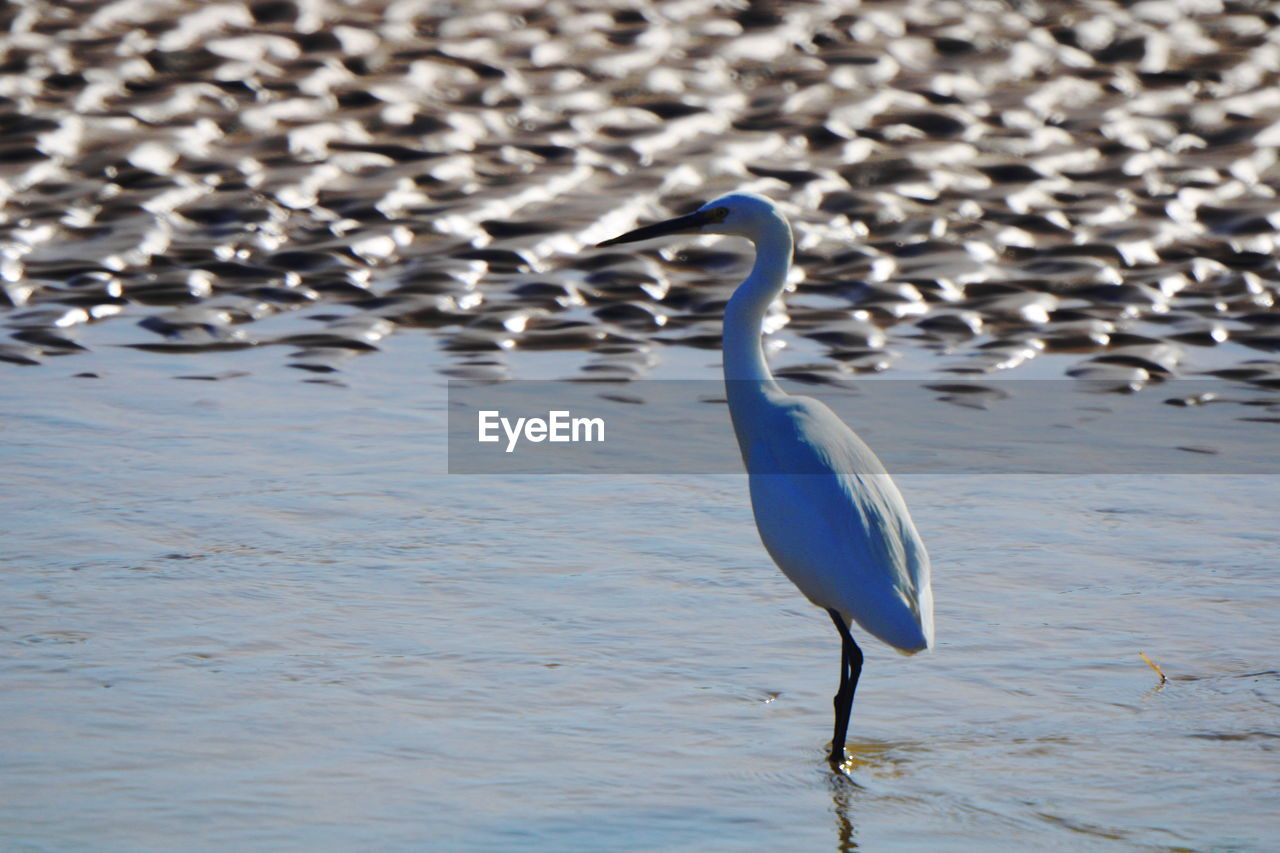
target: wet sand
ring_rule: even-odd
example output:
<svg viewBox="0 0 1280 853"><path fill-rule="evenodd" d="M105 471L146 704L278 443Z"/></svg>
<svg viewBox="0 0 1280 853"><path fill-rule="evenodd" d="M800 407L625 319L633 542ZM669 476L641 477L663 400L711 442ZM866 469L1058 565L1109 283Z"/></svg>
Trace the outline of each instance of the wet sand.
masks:
<svg viewBox="0 0 1280 853"><path fill-rule="evenodd" d="M641 7L562 3L487 4L467 13L418 3L168 5L119 1L76 10L10 8L3 97L4 324L12 330L0 358L20 366L62 361L89 375L102 369L93 351L120 345L167 353L197 353L276 345L281 360L310 380L340 381L351 359L378 352L388 334L428 332L451 357L444 374L466 378L521 376L520 352L576 352L564 376L641 378L673 348L717 346L721 306L747 260L747 248L721 239L631 254L587 249L601 238L732 189L749 188L774 196L796 221L799 288L772 323L782 372L817 379L887 371L925 357L932 371L967 377L1024 375L1030 364L1056 354L1033 377L1072 375L1128 387L1173 376L1210 374L1273 388L1280 379L1275 293L1276 146L1280 144L1275 16L1267 7L1035 4L1014 8L915 3L754 5L734 12L703 2Z"/></svg>

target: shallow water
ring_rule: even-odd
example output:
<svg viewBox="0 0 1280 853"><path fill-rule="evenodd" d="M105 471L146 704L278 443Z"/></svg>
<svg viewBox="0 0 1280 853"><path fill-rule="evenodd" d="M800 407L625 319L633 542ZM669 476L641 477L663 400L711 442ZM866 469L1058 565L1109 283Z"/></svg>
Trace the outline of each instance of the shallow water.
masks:
<svg viewBox="0 0 1280 853"><path fill-rule="evenodd" d="M166 3L0 6L0 467L0 848L7 850L1089 850L1271 850L1279 836L1277 558L1280 481L1273 473L1277 362L1278 19L1266 5L1205 4L669 3L629 7L567 2ZM737 188L773 196L796 225L798 289L767 319L774 365L793 380L1092 379L1142 391L1133 399L1201 432L1185 440L1130 425L1118 395L1097 395L1084 434L1183 451L1164 474L991 475L922 469L898 477L934 559L939 647L908 660L870 642L852 727L850 776L833 777L823 760L838 661L834 631L769 562L754 531L743 477L674 464L612 476L449 476L446 379L717 379L721 305L748 262L744 246L708 238L628 253L589 250L599 240ZM1004 402L962 413L929 398L909 424L902 408L846 415L876 448L937 451L920 422L954 423L940 448L966 449L1010 413ZM1226 384L1223 406L1162 407L1184 376ZM654 457L688 460L687 430L651 433Z"/></svg>
<svg viewBox="0 0 1280 853"><path fill-rule="evenodd" d="M439 359L429 338L400 334L343 387L290 381L259 351L201 355L183 363L129 350L99 359L99 380L46 370L12 371L1 388L6 475L0 715L6 720L0 818L7 849L253 849L684 850L809 849L1266 849L1275 838L1277 648L1274 512L1280 489L1275 476L904 476L899 479L934 557L939 645L933 653L904 659L871 641L854 715L850 780L832 778L823 760L837 665L834 631L770 564L756 538L741 476L448 476L444 472L444 382L418 369ZM180 382L167 377L192 367L251 374L228 382ZM1161 664L1170 680L1161 686L1139 651Z"/></svg>

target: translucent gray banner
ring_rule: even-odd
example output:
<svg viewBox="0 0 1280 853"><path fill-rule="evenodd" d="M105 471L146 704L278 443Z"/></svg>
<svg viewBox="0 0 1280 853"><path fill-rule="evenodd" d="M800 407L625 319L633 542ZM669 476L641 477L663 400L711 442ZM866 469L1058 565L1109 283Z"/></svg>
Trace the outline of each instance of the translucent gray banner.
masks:
<svg viewBox="0 0 1280 853"><path fill-rule="evenodd" d="M813 386L782 383L787 392L817 398L834 410L872 449L891 473L1073 474L1210 473L1280 473L1280 391L1215 381L1179 380L1149 385L1135 393L1115 393L1115 386L1070 380L928 381L861 379ZM724 382L707 380L610 383L571 381L448 382L450 474L549 474L742 473L743 464L731 424Z"/></svg>

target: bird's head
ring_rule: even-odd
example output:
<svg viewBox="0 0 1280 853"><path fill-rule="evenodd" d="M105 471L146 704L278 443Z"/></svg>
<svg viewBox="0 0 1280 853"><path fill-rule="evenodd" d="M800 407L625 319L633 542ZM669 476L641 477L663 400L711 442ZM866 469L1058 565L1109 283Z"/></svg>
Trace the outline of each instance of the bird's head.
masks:
<svg viewBox="0 0 1280 853"><path fill-rule="evenodd" d="M769 222L785 221L772 201L755 193L733 193L708 202L692 213L636 229L598 244L598 248L678 234L707 234L734 235L756 239Z"/></svg>

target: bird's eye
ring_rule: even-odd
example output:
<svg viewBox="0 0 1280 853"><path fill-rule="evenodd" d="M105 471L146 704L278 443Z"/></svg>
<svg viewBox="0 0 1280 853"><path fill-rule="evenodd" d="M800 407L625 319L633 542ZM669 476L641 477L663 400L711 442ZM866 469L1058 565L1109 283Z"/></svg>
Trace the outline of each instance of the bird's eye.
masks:
<svg viewBox="0 0 1280 853"><path fill-rule="evenodd" d="M727 207L719 207L706 211L710 221L717 223L723 222L727 217L730 211Z"/></svg>

